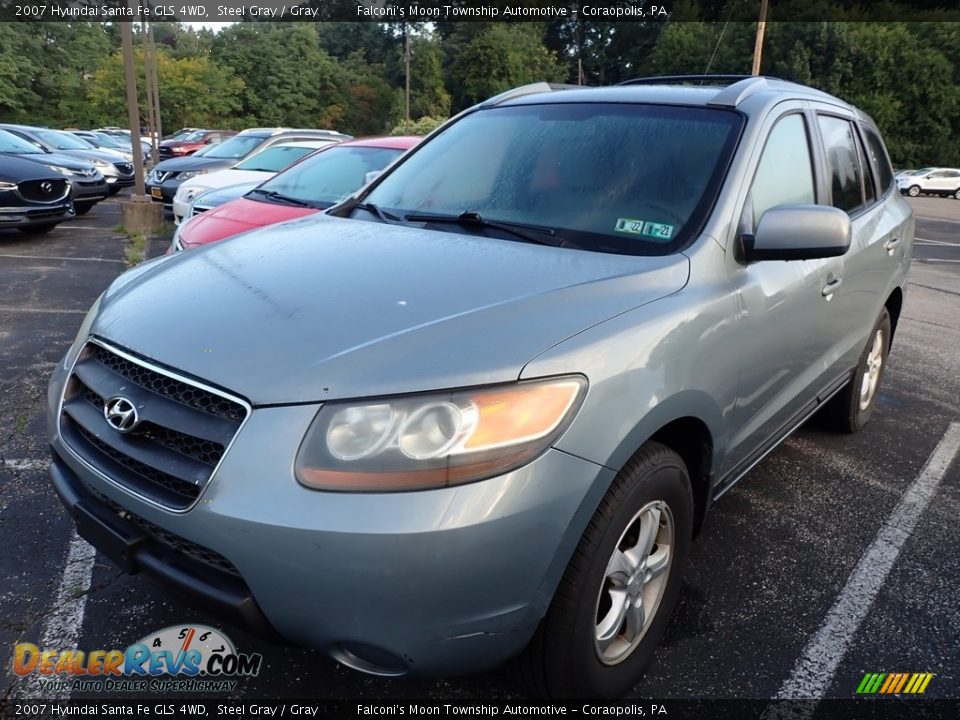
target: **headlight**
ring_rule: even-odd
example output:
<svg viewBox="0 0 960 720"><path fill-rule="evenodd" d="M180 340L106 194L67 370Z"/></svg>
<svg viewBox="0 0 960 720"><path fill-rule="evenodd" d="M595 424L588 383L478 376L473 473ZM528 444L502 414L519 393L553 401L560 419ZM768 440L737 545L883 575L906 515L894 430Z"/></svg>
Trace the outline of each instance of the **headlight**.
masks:
<svg viewBox="0 0 960 720"><path fill-rule="evenodd" d="M94 302L84 319L75 338L74 342L68 351L64 359L64 368L68 370L73 363L88 338L91 327L99 312L100 306L104 293L102 293Z"/></svg>
<svg viewBox="0 0 960 720"><path fill-rule="evenodd" d="M76 174L71 170L61 166L50 165L49 168L54 171L70 176Z"/></svg>
<svg viewBox="0 0 960 720"><path fill-rule="evenodd" d="M187 171L182 173L177 177L182 181L184 181L199 175L206 174L207 170L196 170L194 171Z"/></svg>
<svg viewBox="0 0 960 720"><path fill-rule="evenodd" d="M295 466L296 478L304 485L313 489L359 492L421 490L471 482L507 472L529 462L545 451L565 430L579 406L587 381L578 375L499 386L357 402L327 404L317 413L301 445Z"/></svg>
<svg viewBox="0 0 960 720"><path fill-rule="evenodd" d="M16 190L18 186L17 184L8 182L0 181L0 190Z"/></svg>
<svg viewBox="0 0 960 720"><path fill-rule="evenodd" d="M95 159L90 161L95 167L102 169L113 169L114 167L112 163L98 159Z"/></svg>

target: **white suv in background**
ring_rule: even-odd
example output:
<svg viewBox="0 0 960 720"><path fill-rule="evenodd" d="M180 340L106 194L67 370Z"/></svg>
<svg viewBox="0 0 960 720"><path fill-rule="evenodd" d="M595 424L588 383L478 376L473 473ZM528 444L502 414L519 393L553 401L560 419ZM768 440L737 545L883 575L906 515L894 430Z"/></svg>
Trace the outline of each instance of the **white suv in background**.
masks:
<svg viewBox="0 0 960 720"><path fill-rule="evenodd" d="M912 197L916 197L921 194L931 194L960 199L960 169L950 168L930 168L925 171L920 171L914 174L908 174L898 177L897 181L900 191Z"/></svg>

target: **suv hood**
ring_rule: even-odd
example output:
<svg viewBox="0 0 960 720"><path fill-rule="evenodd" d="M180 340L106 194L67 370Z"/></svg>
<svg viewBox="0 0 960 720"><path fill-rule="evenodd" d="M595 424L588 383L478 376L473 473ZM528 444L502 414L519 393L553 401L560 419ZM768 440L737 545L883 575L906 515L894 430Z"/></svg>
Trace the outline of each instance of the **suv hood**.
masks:
<svg viewBox="0 0 960 720"><path fill-rule="evenodd" d="M123 156L120 152L103 149L94 149L62 150L59 149L54 151L55 152L89 162L94 159L104 161L111 163L126 162Z"/></svg>
<svg viewBox="0 0 960 720"><path fill-rule="evenodd" d="M238 236L232 240L148 263L120 277L105 294L92 333L138 354L243 395L254 404L282 404L410 392L516 380L527 361L566 338L608 318L682 289L690 269L687 256L635 257L560 249L518 242L318 215Z"/></svg>
<svg viewBox="0 0 960 720"><path fill-rule="evenodd" d="M20 156L13 154L2 154L2 163L0 163L0 181L16 183L33 180L52 179L63 180L64 176L60 173L50 170L48 165L24 159L32 156Z"/></svg>
<svg viewBox="0 0 960 720"><path fill-rule="evenodd" d="M16 155L16 157L39 163L48 166L59 166L64 167L70 170L79 171L95 170L94 166L85 160L58 152L42 153Z"/></svg>
<svg viewBox="0 0 960 720"><path fill-rule="evenodd" d="M166 159L158 163L154 166L153 170L164 172L175 172L179 173L191 170L225 168L240 161L238 158L231 159L199 157L187 156L188 157Z"/></svg>

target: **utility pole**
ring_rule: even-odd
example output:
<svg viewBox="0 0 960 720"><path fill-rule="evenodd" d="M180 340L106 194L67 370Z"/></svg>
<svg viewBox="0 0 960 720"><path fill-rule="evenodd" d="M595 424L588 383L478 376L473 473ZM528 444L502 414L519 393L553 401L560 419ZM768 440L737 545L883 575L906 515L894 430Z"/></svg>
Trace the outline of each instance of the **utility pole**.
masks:
<svg viewBox="0 0 960 720"><path fill-rule="evenodd" d="M145 195L144 168L141 145L139 106L137 92L136 73L131 22L119 22L121 31L122 53L125 73L126 93L128 108L128 122L130 131L134 170L134 190L130 200L121 204L121 223L128 234L157 232L163 225L163 205L155 202Z"/></svg>
<svg viewBox="0 0 960 720"><path fill-rule="evenodd" d="M152 94L148 99L153 108L155 137L151 141L151 150L152 160L155 165L159 161L158 148L160 140L163 134L160 106L158 68L157 55L152 22L147 25L147 39L150 49L151 62L150 67Z"/></svg>
<svg viewBox="0 0 960 720"><path fill-rule="evenodd" d="M752 76L758 76L760 72L762 54L768 4L768 0L761 0L760 16L758 22L753 59Z"/></svg>
<svg viewBox="0 0 960 720"><path fill-rule="evenodd" d="M141 20L141 36L143 51L143 60L144 74L147 102L147 125L151 138L151 147L153 147L153 138L156 134L156 119L154 111L153 98L153 76L151 71L152 61L152 49L147 32L147 24L146 20ZM154 154L152 158L154 165L157 161L157 158Z"/></svg>
<svg viewBox="0 0 960 720"><path fill-rule="evenodd" d="M408 24L404 22L404 43L405 47L404 51L405 57L405 125L408 133L410 128L410 61L411 57L410 46L409 31Z"/></svg>
<svg viewBox="0 0 960 720"><path fill-rule="evenodd" d="M135 175L134 202L143 197L145 193L144 182L142 152L137 151L141 147L140 120L136 81L135 62L132 34L132 22L120 22L121 29L122 51L125 71L126 89L128 108L128 121L131 134L131 142Z"/></svg>

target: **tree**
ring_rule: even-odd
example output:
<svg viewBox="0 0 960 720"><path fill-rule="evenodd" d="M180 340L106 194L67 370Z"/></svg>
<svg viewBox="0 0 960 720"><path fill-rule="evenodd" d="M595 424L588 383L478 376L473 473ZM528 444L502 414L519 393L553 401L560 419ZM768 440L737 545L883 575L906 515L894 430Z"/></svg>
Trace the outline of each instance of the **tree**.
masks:
<svg viewBox="0 0 960 720"><path fill-rule="evenodd" d="M157 57L162 126L167 127L198 126L214 127L228 125L241 108L240 98L244 85L232 72L204 57L184 58L172 58L167 51L158 49ZM97 72L89 92L89 100L96 109L102 121L125 125L127 108L126 103L124 67L121 53L114 53ZM145 83L139 82L138 87L142 114L146 112L146 100ZM142 52L136 51L137 76L143 78Z"/></svg>
<svg viewBox="0 0 960 720"><path fill-rule="evenodd" d="M497 23L489 26L467 43L460 54L452 64L450 74L454 108L460 109L516 86L538 81L560 82L565 78L566 72L562 64L557 61L555 54L546 49L542 40L543 26L537 23Z"/></svg>

